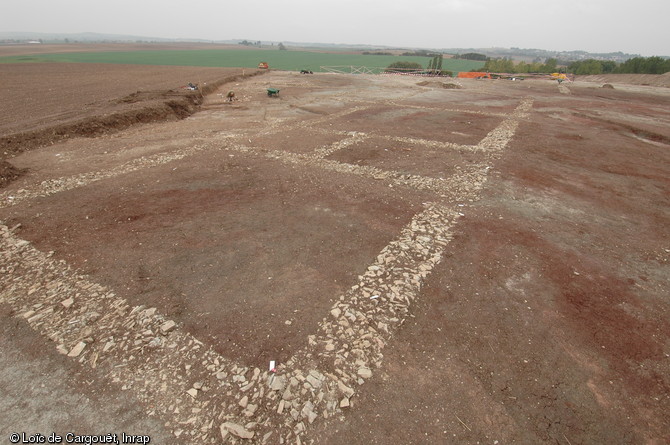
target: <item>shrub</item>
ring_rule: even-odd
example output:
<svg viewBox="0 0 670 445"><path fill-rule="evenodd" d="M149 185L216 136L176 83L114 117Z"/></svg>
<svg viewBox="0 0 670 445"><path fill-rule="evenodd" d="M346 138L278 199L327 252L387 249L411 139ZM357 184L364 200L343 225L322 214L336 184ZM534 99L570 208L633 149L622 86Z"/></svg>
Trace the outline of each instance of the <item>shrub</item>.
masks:
<svg viewBox="0 0 670 445"><path fill-rule="evenodd" d="M405 72L415 70L422 70L423 68L421 64L414 62L403 61L400 61L389 64L385 70L385 72Z"/></svg>

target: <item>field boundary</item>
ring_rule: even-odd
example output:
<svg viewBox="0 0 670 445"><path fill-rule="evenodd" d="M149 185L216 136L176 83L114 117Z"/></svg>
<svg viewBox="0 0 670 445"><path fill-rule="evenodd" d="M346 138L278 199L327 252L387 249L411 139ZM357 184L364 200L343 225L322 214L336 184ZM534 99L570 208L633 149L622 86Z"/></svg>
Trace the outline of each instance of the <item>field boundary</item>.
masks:
<svg viewBox="0 0 670 445"><path fill-rule="evenodd" d="M157 93L165 97L162 101L141 108L104 115L92 116L69 123L61 124L33 131L15 133L0 138L0 157L11 157L25 151L49 145L78 137L94 137L119 131L137 125L141 124L183 119L197 112L205 97L218 90L222 85L263 74L266 72L259 70L253 72L224 77L217 81L201 86L198 90L183 92L166 91Z"/></svg>

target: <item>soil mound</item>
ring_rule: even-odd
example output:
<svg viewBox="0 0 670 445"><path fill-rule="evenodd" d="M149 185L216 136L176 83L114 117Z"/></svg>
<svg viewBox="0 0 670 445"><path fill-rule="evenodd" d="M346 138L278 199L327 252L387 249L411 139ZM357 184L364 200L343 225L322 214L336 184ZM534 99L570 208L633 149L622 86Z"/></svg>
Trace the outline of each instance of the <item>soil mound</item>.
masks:
<svg viewBox="0 0 670 445"><path fill-rule="evenodd" d="M111 113L107 114L103 112L43 128L29 130L0 137L0 158L10 157L28 150L52 144L74 137L95 137L125 129L137 124L184 119L197 111L205 96L217 90L221 85L257 75L263 73L258 71L249 74L228 76L192 91L169 90L155 91L139 91L110 102L118 106Z"/></svg>
<svg viewBox="0 0 670 445"><path fill-rule="evenodd" d="M6 161L0 159L0 188L3 188L11 182L19 177L27 171L24 169L19 169L15 167Z"/></svg>
<svg viewBox="0 0 670 445"><path fill-rule="evenodd" d="M435 81L424 81L417 83L417 85L422 86L424 86L449 89L460 89L464 88L460 85L452 83Z"/></svg>
<svg viewBox="0 0 670 445"><path fill-rule="evenodd" d="M670 87L670 72L661 75L655 74L613 74L591 75L577 75L575 80L587 82L601 83L620 84L637 85L661 87Z"/></svg>
<svg viewBox="0 0 670 445"><path fill-rule="evenodd" d="M201 96L194 94L163 102L155 101L140 107L107 115L86 117L72 123L67 123L37 130L24 132L0 138L0 149L5 155L10 156L32 149L56 143L74 137L94 137L124 129L137 124L183 119L194 113L202 100Z"/></svg>

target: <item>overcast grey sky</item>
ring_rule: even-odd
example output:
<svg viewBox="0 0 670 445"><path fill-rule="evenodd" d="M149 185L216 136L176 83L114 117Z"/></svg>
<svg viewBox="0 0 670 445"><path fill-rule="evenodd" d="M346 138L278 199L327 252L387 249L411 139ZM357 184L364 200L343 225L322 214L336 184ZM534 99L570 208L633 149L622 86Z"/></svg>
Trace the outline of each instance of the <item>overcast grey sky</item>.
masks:
<svg viewBox="0 0 670 445"><path fill-rule="evenodd" d="M438 48L463 47L515 47L554 50L585 50L591 52L609 52L620 51L648 56L655 55L670 55L670 0L330 0L183 0L31 0L14 2L3 7L0 16L0 31L64 32L68 33L93 32L172 38L196 38L214 40L236 39L385 45L392 46Z"/></svg>

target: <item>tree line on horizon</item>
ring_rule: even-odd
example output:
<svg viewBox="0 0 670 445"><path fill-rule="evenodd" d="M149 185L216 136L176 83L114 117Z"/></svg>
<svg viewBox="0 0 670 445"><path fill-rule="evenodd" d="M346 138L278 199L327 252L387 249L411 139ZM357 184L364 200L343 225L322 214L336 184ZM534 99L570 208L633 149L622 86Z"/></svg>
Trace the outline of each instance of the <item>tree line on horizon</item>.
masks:
<svg viewBox="0 0 670 445"><path fill-rule="evenodd" d="M662 74L670 72L670 59L665 59L657 56L647 57L636 57L619 64L615 62L594 60L593 59L575 62L568 65L568 69L575 74L606 74L610 73L621 74Z"/></svg>
<svg viewBox="0 0 670 445"><path fill-rule="evenodd" d="M550 58L543 63L536 62L532 63L520 62L516 63L508 58L488 59L481 71L516 74L531 73L543 73L566 72L578 75L619 74L663 74L670 71L670 59L666 59L656 56L650 57L635 57L621 63L610 61L590 59L559 64L558 59Z"/></svg>

